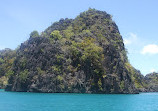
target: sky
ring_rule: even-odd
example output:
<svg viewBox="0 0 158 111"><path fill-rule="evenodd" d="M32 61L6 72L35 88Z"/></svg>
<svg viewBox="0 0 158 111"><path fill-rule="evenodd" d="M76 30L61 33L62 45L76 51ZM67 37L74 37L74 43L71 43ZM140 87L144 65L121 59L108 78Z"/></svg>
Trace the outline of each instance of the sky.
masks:
<svg viewBox="0 0 158 111"><path fill-rule="evenodd" d="M119 30L124 40L125 46L128 51L128 55L130 63L137 69L140 70L143 75L153 72L158 72L158 27L158 0L0 0L0 49L9 48L14 49L18 47L21 43L25 41L29 38L29 34L34 30L41 32L43 31L54 22L58 21L62 18L74 18L82 12L88 10L88 8L94 8L98 10L105 11L113 16L113 20L115 21L119 28Z"/></svg>

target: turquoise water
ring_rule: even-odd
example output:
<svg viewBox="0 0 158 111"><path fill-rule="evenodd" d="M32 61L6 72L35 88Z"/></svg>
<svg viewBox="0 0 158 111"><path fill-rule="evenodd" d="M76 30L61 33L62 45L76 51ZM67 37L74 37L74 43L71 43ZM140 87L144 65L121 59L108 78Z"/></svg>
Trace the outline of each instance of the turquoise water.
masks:
<svg viewBox="0 0 158 111"><path fill-rule="evenodd" d="M76 94L71 94L51 93L33 93L13 92L5 92L4 90L0 90L0 111L158 111L158 93L151 93L131 94L127 95L127 94Z"/></svg>

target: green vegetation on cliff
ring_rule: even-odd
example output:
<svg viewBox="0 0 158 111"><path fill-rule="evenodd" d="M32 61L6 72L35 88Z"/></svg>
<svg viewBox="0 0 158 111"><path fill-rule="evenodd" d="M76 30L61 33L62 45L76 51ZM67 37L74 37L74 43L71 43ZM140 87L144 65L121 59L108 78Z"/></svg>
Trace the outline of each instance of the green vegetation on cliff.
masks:
<svg viewBox="0 0 158 111"><path fill-rule="evenodd" d="M13 51L10 49L3 49L5 50L1 50L0 53L0 88L5 88L6 84L7 86L8 80L8 79L13 73L12 69L14 60L15 60L16 52L17 51Z"/></svg>
<svg viewBox="0 0 158 111"><path fill-rule="evenodd" d="M154 72L153 73L147 74L144 79L145 79L145 83L146 82L148 87L146 88L148 88L147 91L152 92L158 92L158 73Z"/></svg>

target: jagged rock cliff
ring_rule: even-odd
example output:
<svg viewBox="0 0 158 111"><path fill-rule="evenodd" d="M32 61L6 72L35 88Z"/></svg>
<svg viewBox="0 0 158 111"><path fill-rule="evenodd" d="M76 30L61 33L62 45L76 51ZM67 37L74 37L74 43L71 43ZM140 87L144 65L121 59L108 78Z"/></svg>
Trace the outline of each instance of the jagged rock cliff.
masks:
<svg viewBox="0 0 158 111"><path fill-rule="evenodd" d="M94 9L90 9L82 13L74 19L62 19L58 22L56 22L49 27L40 35L39 35L37 31L32 32L29 40L21 44L20 48L16 52L16 57L13 64L12 71L9 78L9 83L5 90L9 91L21 91L34 92L71 93L138 93L135 82L136 78L135 77L137 71L133 72L134 68L130 65L127 58L126 51L124 45L123 40L120 34L117 26L112 19L110 15L103 11L99 11Z"/></svg>

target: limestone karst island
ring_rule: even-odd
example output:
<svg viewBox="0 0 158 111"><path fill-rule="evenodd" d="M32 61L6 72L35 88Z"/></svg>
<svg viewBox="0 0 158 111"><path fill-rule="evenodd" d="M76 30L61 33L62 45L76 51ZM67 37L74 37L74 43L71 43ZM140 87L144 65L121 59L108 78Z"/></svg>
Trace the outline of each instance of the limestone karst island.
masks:
<svg viewBox="0 0 158 111"><path fill-rule="evenodd" d="M5 49L0 51L0 88L5 88L6 91L27 92L59 93L92 93L115 94L136 94L140 92L154 92L158 91L158 74L156 73L147 74L146 76L143 76L140 71L133 67L130 63L127 56L127 51L125 48L122 37L120 34L118 27L112 19L112 16L104 11L100 11L95 9L90 9L84 12L83 12L74 19L61 19L57 22L54 23L46 29L40 34L36 31L30 32L30 38L20 45L17 49L13 50L9 49Z"/></svg>

